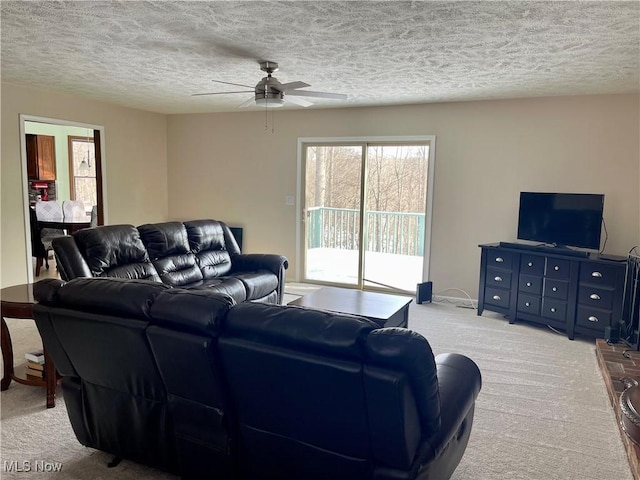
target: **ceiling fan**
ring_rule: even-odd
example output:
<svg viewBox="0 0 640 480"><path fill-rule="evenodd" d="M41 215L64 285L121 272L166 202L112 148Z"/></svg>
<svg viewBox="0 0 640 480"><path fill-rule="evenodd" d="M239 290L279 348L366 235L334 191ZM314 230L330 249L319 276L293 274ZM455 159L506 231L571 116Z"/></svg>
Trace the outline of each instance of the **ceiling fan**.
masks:
<svg viewBox="0 0 640 480"><path fill-rule="evenodd" d="M240 107L247 107L254 104L268 108L274 108L283 106L286 101L300 106L307 107L314 103L299 97L311 97L344 100L348 95L342 94L304 90L300 90L311 85L301 81L285 83L280 83L276 78L272 76L272 73L278 70L278 64L270 61L262 61L260 64L260 69L268 74L254 87L235 83L213 80L214 82L242 87L251 88L252 90L203 93L194 94L191 96L198 96L243 93L254 93L254 97L241 104Z"/></svg>

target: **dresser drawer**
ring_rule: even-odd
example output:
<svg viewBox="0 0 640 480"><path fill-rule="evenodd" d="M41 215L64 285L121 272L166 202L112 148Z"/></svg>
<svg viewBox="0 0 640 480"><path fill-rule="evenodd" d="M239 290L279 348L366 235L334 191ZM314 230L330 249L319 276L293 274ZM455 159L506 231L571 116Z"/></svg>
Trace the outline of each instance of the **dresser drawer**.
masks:
<svg viewBox="0 0 640 480"><path fill-rule="evenodd" d="M535 256L531 255L523 254L520 261L520 272L524 274L542 276L544 272L545 257L541 256Z"/></svg>
<svg viewBox="0 0 640 480"><path fill-rule="evenodd" d="M542 287L543 281L542 277L530 275L521 274L519 278L519 291L522 292L533 295L542 295Z"/></svg>
<svg viewBox="0 0 640 480"><path fill-rule="evenodd" d="M612 308L613 304L614 291L609 289L599 288L593 287L589 285L580 285L578 295L578 303L582 305L587 305L593 307L607 310Z"/></svg>
<svg viewBox="0 0 640 480"><path fill-rule="evenodd" d="M568 298L569 283L567 281L547 278L544 283L544 288L543 293L545 297L548 297L563 300L567 300Z"/></svg>
<svg viewBox="0 0 640 480"><path fill-rule="evenodd" d="M578 306L576 318L576 324L585 327L604 330L604 328L611 325L612 314L611 311L595 308L583 306Z"/></svg>
<svg viewBox="0 0 640 480"><path fill-rule="evenodd" d="M551 319L563 322L566 321L567 302L565 302L558 300L546 298L543 298L542 303L541 316L545 318Z"/></svg>
<svg viewBox="0 0 640 480"><path fill-rule="evenodd" d="M508 308L510 303L510 291L503 289L491 287L487 287L485 290L485 294L484 299L485 303L496 306L504 308Z"/></svg>
<svg viewBox="0 0 640 480"><path fill-rule="evenodd" d="M517 311L521 313L525 313L537 316L540 316L541 297L531 295L523 294L518 295L517 307Z"/></svg>
<svg viewBox="0 0 640 480"><path fill-rule="evenodd" d="M487 268L486 282L488 286L489 285L505 288L510 288L512 275L511 271L508 271L495 268Z"/></svg>
<svg viewBox="0 0 640 480"><path fill-rule="evenodd" d="M600 263L592 262L594 263L583 262L580 268L579 279L579 283L589 283L587 284L614 288L619 278L624 275L624 263L619 266L607 265Z"/></svg>
<svg viewBox="0 0 640 480"><path fill-rule="evenodd" d="M570 261L554 258L547 257L546 262L545 276L549 278L562 279L569 279L570 275Z"/></svg>
<svg viewBox="0 0 640 480"><path fill-rule="evenodd" d="M511 270L513 267L513 262L514 254L510 252L506 252L499 250L487 250L487 268L491 267Z"/></svg>

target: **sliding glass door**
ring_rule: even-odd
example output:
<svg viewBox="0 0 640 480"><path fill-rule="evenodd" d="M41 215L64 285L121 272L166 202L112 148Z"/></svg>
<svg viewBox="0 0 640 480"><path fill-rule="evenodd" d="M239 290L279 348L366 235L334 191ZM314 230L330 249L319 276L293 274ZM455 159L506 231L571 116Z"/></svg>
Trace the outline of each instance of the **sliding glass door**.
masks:
<svg viewBox="0 0 640 480"><path fill-rule="evenodd" d="M363 288L415 291L416 284L423 280L426 230L426 215L428 192L429 142L366 142L349 144L312 142L302 144L304 205L302 218L304 235L303 248L303 281L352 286Z"/></svg>

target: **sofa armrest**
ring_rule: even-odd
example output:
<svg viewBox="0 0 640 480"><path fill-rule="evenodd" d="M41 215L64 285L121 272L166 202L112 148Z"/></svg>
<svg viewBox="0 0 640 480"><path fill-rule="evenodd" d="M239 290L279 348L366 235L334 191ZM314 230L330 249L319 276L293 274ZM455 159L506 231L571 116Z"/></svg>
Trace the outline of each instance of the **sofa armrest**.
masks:
<svg viewBox="0 0 640 480"><path fill-rule="evenodd" d="M276 275L278 279L277 294L277 300L278 304L282 304L284 294L285 272L289 265L287 258L281 255L273 254L240 254L232 256L232 263L231 274L244 272L248 272L260 270L266 270Z"/></svg>
<svg viewBox="0 0 640 480"><path fill-rule="evenodd" d="M465 449L470 433L476 399L481 388L481 373L476 364L466 356L452 353L447 353L436 356L436 361L441 412L441 423L439 429L423 439L417 459L420 464L419 470L426 468L432 472L430 478L449 478L459 462Z"/></svg>
<svg viewBox="0 0 640 480"><path fill-rule="evenodd" d="M263 270L267 270L280 277L282 271L288 269L288 262L287 258L281 255L273 254L240 254L232 257L232 266L231 273Z"/></svg>
<svg viewBox="0 0 640 480"><path fill-rule="evenodd" d="M52 244L56 259L58 269L63 280L68 281L78 277L93 277L92 273L86 261L78 248L74 238L71 236L58 237L53 239Z"/></svg>

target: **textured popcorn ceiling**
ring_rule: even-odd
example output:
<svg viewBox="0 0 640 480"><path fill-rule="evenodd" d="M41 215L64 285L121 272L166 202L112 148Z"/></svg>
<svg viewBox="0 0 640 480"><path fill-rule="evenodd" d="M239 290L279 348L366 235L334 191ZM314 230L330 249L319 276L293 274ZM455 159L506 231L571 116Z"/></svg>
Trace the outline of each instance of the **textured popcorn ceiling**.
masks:
<svg viewBox="0 0 640 480"><path fill-rule="evenodd" d="M582 94L639 92L640 76L640 1L582 1L413 2L333 1L254 2L196 1L21 2L1 1L1 61L3 81L53 89L151 111L173 113L233 111L252 94L242 94L190 97L194 93L243 89L210 82L214 79L254 86L263 75L257 61L266 59L280 63L280 70L274 74L282 83L300 80L311 84L311 89L348 94L348 101L315 100L315 107L378 105Z"/></svg>

